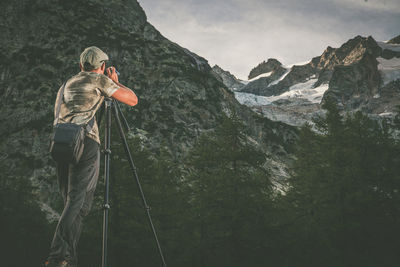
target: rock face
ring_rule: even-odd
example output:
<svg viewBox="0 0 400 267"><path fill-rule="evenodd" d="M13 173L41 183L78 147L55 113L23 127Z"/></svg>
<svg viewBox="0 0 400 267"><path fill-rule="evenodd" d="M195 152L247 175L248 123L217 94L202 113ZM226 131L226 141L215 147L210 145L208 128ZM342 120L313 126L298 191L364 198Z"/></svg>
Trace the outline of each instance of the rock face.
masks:
<svg viewBox="0 0 400 267"><path fill-rule="evenodd" d="M371 37L365 38L358 36L342 46L335 54L338 54L339 64L333 65L332 75L329 78L329 88L324 95L323 102L330 96L345 110L350 111L361 110L369 114L379 114L385 112L394 112L396 104L400 104L400 88L396 86L397 81L400 77L400 46L390 45L389 43L377 42ZM387 70L387 61L390 65ZM391 77L385 77L386 73ZM389 94L391 98L386 98Z"/></svg>
<svg viewBox="0 0 400 267"><path fill-rule="evenodd" d="M216 78L218 79L230 89L233 91L237 91L244 87L244 84L232 74L228 71L226 71L221 68L217 65L215 65L212 69L215 74L216 74Z"/></svg>
<svg viewBox="0 0 400 267"><path fill-rule="evenodd" d="M346 106L350 109L356 109L361 103L373 98L373 96L379 93L379 86L381 82L381 78L377 67L378 63L375 57L369 53L365 53L362 58L352 64L346 65L337 65L334 69L329 85L329 88L325 94L323 100L329 97L333 97L341 106Z"/></svg>
<svg viewBox="0 0 400 267"><path fill-rule="evenodd" d="M163 37L147 20L145 14L137 1L109 0L68 1L50 0L35 1L27 0L6 3L0 2L0 43L2 48L0 52L0 94L2 101L0 117L1 124L0 159L0 167L2 179L24 179L31 182L39 192L38 196L43 204L51 203L55 196L47 192L57 191L54 166L48 155L49 137L52 127L54 103L57 92L62 82L78 72L79 55L85 47L95 45L104 50L111 59L111 63L119 70L121 82L134 90L139 97L139 104L134 108L123 107L124 112L136 135L140 135L150 149L156 153L162 144L166 145L177 159L182 158L201 133L215 128L223 114L235 111L245 121L249 131L249 137L270 156L272 161L281 160L276 158L276 151L280 151L280 159L285 158L285 147L289 146L295 136L294 129L284 124L270 121L255 114L248 108L239 104L234 96L221 81L217 79L205 59L174 43Z"/></svg>
<svg viewBox="0 0 400 267"><path fill-rule="evenodd" d="M361 36L356 36L355 38L351 39L345 43L339 48L334 48L328 47L321 56L319 62L317 62L316 67L319 69L324 69L333 70L335 66L340 65L348 65L360 60L364 54L368 53L375 57L379 56L382 50L378 45L374 39L370 36L366 38Z"/></svg>
<svg viewBox="0 0 400 267"><path fill-rule="evenodd" d="M262 105L248 105L270 119L282 121L297 126L321 112L320 104L328 98L332 98L346 111L352 111L361 110L367 113L376 115L393 113L396 105L400 104L400 97L398 83L400 76L400 45L398 44L399 36L387 42L377 42L371 37L356 36L348 41L338 48L327 47L321 56L315 57L308 63L300 66L286 67L280 66L286 70L278 76L262 77L248 83L239 91L266 97L252 102L257 103L270 102ZM274 102L281 99L286 99L282 102ZM242 99L243 95L235 94ZM316 98L309 98L315 94ZM300 112L296 113L296 106Z"/></svg>
<svg viewBox="0 0 400 267"><path fill-rule="evenodd" d="M271 58L267 60L267 62L264 61L250 71L248 78L249 80L260 75L261 74L275 71L276 70L281 67L282 64L276 59L272 58Z"/></svg>

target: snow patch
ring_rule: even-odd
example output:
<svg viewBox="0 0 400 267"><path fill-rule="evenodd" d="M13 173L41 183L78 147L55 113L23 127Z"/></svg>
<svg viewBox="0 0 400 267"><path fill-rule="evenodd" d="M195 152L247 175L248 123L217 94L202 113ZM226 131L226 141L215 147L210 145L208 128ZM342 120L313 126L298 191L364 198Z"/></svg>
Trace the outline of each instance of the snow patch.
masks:
<svg viewBox="0 0 400 267"><path fill-rule="evenodd" d="M318 79L310 77L307 82L295 84L290 87L289 90L290 91L298 90L311 89L313 88L313 86Z"/></svg>
<svg viewBox="0 0 400 267"><path fill-rule="evenodd" d="M281 81L288 75L291 70L292 67L296 65L296 66L300 66L308 64L311 61L307 61L303 62L292 64L285 66L283 66L286 70L284 74L281 77L274 81L269 84L268 87L274 85L278 84Z"/></svg>
<svg viewBox="0 0 400 267"><path fill-rule="evenodd" d="M313 78L303 83L299 83L294 85L289 88L289 91L285 92L281 95L268 97L267 100L271 102L281 99L295 98L299 98L306 99L311 102L314 103L320 103L322 99L323 95L328 88L330 86L327 84L323 84L318 87L314 88L314 84L319 79Z"/></svg>
<svg viewBox="0 0 400 267"><path fill-rule="evenodd" d="M270 72L261 74L251 79L247 80L240 80L240 82L242 82L244 84L248 84L248 83L256 80L260 78L267 77L271 76L272 72L272 71Z"/></svg>
<svg viewBox="0 0 400 267"><path fill-rule="evenodd" d="M300 66L305 65L311 62L309 61L304 61L306 62L301 62L288 65L282 66L285 68L289 69L296 65L296 66Z"/></svg>
<svg viewBox="0 0 400 267"><path fill-rule="evenodd" d="M285 73L278 79L272 82L268 85L268 87L274 85L278 84L278 83L284 79L288 74L290 71L290 69L287 69Z"/></svg>
<svg viewBox="0 0 400 267"><path fill-rule="evenodd" d="M386 49L398 52L400 52L400 44L390 44L386 42L377 42L377 43L382 49Z"/></svg>
<svg viewBox="0 0 400 267"><path fill-rule="evenodd" d="M255 106L268 105L272 103L266 99L268 98L264 96L260 96L249 93L238 92L234 92L235 96L239 103L248 106Z"/></svg>
<svg viewBox="0 0 400 267"><path fill-rule="evenodd" d="M378 70L380 71L383 81L383 85L385 85L400 78L400 58L393 58L388 60L378 56L377 61L379 62L378 66Z"/></svg>

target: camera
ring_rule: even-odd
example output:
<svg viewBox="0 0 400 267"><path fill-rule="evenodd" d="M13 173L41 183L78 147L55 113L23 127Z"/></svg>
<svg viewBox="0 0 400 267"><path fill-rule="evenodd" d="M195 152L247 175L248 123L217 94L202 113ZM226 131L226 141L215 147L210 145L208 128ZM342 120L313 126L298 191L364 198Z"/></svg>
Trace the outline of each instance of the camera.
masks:
<svg viewBox="0 0 400 267"><path fill-rule="evenodd" d="M110 65L106 63L105 70L104 71L104 75L107 76L108 76L107 73L107 68L111 66L108 66L106 65ZM120 74L114 66L115 70L115 72L119 77Z"/></svg>
<svg viewBox="0 0 400 267"><path fill-rule="evenodd" d="M115 72L119 77L120 74L115 68ZM105 69L104 74L105 75L107 76L107 69Z"/></svg>

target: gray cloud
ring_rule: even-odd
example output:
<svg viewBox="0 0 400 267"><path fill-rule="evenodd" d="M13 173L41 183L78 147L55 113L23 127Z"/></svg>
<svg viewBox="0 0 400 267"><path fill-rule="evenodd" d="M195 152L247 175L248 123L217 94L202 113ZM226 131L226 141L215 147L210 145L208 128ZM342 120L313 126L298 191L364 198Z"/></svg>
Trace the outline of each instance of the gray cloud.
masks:
<svg viewBox="0 0 400 267"><path fill-rule="evenodd" d="M283 0L279 1L259 0L188 0L184 1L174 0L148 0L140 3L146 12L149 22L155 26L165 37L185 47L209 60L210 65L217 64L244 80L252 67L273 56L285 64L289 64L306 61L321 54L328 45L336 47L356 35L371 36L378 40L387 40L399 34L400 22L400 2L396 0L326 0Z"/></svg>

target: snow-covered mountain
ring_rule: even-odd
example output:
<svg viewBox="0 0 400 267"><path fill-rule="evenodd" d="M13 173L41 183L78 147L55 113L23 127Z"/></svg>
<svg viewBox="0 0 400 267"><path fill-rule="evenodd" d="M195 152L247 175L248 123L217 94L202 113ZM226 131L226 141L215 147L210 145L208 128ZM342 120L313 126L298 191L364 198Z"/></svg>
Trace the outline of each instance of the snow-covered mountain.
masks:
<svg viewBox="0 0 400 267"><path fill-rule="evenodd" d="M285 66L275 59L270 59L261 63L251 70L248 81L242 81L243 87L234 86L235 96L240 103L251 107L257 112L273 120L282 121L291 125L299 126L313 117L322 114L321 104L329 97L334 99L344 111L353 111L360 110L373 116L390 116L394 114L397 105L400 105L400 44L398 36L386 42L377 42L371 37L356 36L348 41L338 48L327 47L321 56L315 57L308 62ZM233 79L237 79L232 75Z"/></svg>

